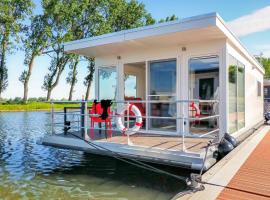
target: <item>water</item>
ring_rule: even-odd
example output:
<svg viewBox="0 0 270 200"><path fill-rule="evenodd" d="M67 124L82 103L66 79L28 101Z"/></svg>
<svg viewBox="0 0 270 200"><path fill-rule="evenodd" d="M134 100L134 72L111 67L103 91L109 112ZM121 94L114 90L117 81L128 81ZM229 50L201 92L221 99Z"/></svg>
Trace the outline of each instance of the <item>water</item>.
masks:
<svg viewBox="0 0 270 200"><path fill-rule="evenodd" d="M42 112L15 112L13 113L0 113L0 199L10 199L14 200L19 199L58 199L117 200L124 200L128 199L133 200L169 199L177 193L185 189L185 184L174 179L165 176L152 173L107 157L96 156L77 151L57 149L36 144L38 139L48 132L46 125L49 121L49 116ZM169 170L186 175L189 173L180 170L171 169Z"/></svg>

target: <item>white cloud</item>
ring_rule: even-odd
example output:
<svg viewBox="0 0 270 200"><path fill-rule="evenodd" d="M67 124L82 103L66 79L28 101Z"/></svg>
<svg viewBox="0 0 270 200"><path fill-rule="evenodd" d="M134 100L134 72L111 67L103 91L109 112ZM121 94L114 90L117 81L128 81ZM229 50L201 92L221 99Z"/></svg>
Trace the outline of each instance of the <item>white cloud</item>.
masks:
<svg viewBox="0 0 270 200"><path fill-rule="evenodd" d="M270 29L270 16L269 18L270 12L270 6L267 6L252 13L248 15L245 15L241 17L229 22L228 25L233 32L238 36L242 36L249 35L249 34L263 31Z"/></svg>
<svg viewBox="0 0 270 200"><path fill-rule="evenodd" d="M261 53L263 53L263 56L268 57L270 57L270 44L259 44L261 45L257 45L253 48L256 48L253 50L256 50L256 53L254 54L259 55Z"/></svg>

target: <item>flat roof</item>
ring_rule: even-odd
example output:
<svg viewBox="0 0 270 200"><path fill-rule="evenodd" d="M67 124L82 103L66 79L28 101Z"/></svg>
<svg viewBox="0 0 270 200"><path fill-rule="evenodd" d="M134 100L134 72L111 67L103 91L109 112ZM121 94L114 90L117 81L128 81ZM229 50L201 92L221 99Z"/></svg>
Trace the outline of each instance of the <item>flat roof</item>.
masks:
<svg viewBox="0 0 270 200"><path fill-rule="evenodd" d="M203 40L224 39L229 39L230 43L236 48L254 65L262 72L264 72L263 68L253 55L248 52L247 50L233 33L229 29L223 19L216 13L207 13L209 14L200 15L183 19L136 28L102 35L64 43L64 49L66 52L78 54L92 57L96 57L110 55L121 55L121 53L130 51L139 50L142 48L150 48L167 47L171 45L184 45L189 42L198 42Z"/></svg>

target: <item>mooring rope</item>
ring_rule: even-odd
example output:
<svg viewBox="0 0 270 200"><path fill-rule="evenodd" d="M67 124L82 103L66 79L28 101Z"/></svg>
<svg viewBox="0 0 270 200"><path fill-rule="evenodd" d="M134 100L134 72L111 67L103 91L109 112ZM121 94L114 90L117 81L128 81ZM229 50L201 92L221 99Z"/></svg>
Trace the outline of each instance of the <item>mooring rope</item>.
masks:
<svg viewBox="0 0 270 200"><path fill-rule="evenodd" d="M152 166L137 160L130 158L128 158L124 157L116 152L113 151L102 146L96 144L81 137L77 135L72 133L68 133L77 138L82 140L88 144L96 149L102 149L111 153L112 156L118 160L144 169L158 173L164 174L185 182L189 187L189 179L185 177L176 175L169 172Z"/></svg>

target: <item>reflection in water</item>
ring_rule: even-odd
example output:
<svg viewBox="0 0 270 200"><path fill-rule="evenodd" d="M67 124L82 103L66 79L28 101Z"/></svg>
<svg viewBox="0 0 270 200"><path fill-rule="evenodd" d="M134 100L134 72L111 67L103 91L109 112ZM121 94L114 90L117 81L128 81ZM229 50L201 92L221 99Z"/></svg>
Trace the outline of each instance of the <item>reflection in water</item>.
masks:
<svg viewBox="0 0 270 200"><path fill-rule="evenodd" d="M36 144L37 140L49 131L44 125L49 121L49 116L42 112L20 112L16 113L0 113L0 175L1 179L0 188L0 197L7 199L100 199L105 200L110 199L132 199L136 200L145 199L168 199L175 194L185 188L184 184L174 179L153 173L134 167L111 158L92 155L77 151L65 150L42 146Z"/></svg>

